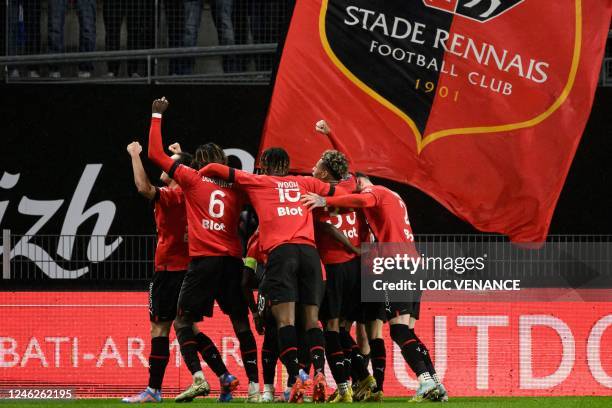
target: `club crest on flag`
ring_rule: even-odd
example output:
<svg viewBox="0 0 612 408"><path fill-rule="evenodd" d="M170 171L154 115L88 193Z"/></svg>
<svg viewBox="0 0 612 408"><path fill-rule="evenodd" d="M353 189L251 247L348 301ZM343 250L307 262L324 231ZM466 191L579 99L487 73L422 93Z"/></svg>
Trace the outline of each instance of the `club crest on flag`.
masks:
<svg viewBox="0 0 612 408"><path fill-rule="evenodd" d="M290 154L292 171L309 173L324 149L337 149L350 157L352 167L368 174L412 185L432 196L446 208L482 231L502 233L517 242L540 242L545 239L559 194L591 111L612 16L611 0L557 0L554 5L534 0L298 0L283 50L260 149L282 145ZM331 133L325 138L308 131L321 118L330 123Z"/></svg>
<svg viewBox="0 0 612 408"><path fill-rule="evenodd" d="M521 3L525 0L422 0L426 6L450 12L451 13L462 16L481 22L486 22L502 14Z"/></svg>
<svg viewBox="0 0 612 408"><path fill-rule="evenodd" d="M582 27L582 0L565 0L555 5L565 11L548 17L536 12L537 5L519 0L428 0L408 2L400 0L323 0L320 13L319 30L320 39L328 57L339 70L365 93L395 113L408 125L418 154L432 142L451 135L473 135L506 132L533 127L545 120L565 102L573 87L580 59ZM546 41L525 41L525 38L542 38ZM559 29L559 17L564 19L563 30Z"/></svg>

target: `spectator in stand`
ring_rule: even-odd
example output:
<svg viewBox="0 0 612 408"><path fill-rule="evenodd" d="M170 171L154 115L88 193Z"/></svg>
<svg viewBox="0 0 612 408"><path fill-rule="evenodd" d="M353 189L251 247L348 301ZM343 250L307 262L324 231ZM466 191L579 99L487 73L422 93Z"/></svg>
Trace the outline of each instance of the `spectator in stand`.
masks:
<svg viewBox="0 0 612 408"><path fill-rule="evenodd" d="M79 25L79 52L88 52L95 51L96 37L96 0L70 0L70 4L76 3ZM66 11L68 0L48 0L48 49L49 53L64 53L64 28ZM79 63L79 70L78 74L79 78L90 78L93 70L93 63L86 61ZM52 78L60 78L61 76L57 65L51 65L49 76Z"/></svg>
<svg viewBox="0 0 612 408"><path fill-rule="evenodd" d="M250 0L250 13L251 29L253 37L253 43L257 44L270 43L278 43L282 34L289 17L290 2L286 0ZM259 55L255 57L256 65L256 71L271 71L275 57L272 53L264 55Z"/></svg>
<svg viewBox="0 0 612 408"><path fill-rule="evenodd" d="M40 54L40 11L41 9L40 0L9 0L9 55L15 55ZM33 65L27 67L29 78L39 78L38 67ZM20 74L17 67L10 67L10 78L19 78Z"/></svg>
<svg viewBox="0 0 612 408"><path fill-rule="evenodd" d="M234 0L211 0L211 10L217 31L218 35L218 45L235 45L236 41L234 27ZM235 55L223 56L223 68L224 72L238 72L237 59Z"/></svg>
<svg viewBox="0 0 612 408"><path fill-rule="evenodd" d="M168 47L172 48L187 47L193 47L197 45L198 35L200 26L203 4L202 0L164 0L164 5L166 17L166 23L168 31ZM194 58L175 58L170 59L169 70L169 75L181 75L192 74L194 63Z"/></svg>
<svg viewBox="0 0 612 408"><path fill-rule="evenodd" d="M151 0L104 0L103 9L103 14L106 34L105 43L106 51L115 51L120 49L120 36L123 19L126 18L127 24L127 49L130 50L154 48L154 32L155 10L155 2ZM127 67L128 76L136 78L146 75L145 70L145 58L137 60L128 60ZM119 73L120 61L110 61L108 64L108 70L107 77L116 77Z"/></svg>
<svg viewBox="0 0 612 408"><path fill-rule="evenodd" d="M202 0L184 0L184 21L183 44L184 47L195 47L197 44L203 5ZM193 57L184 59L181 74L192 74L195 61Z"/></svg>
<svg viewBox="0 0 612 408"><path fill-rule="evenodd" d="M103 16L105 32L105 51L116 51L120 49L120 39L122 23L127 14L127 5L125 0L103 0ZM105 76L109 78L113 78L119 75L120 61L110 61L107 63L108 71ZM132 32L133 26L128 25L128 44L134 37Z"/></svg>
<svg viewBox="0 0 612 408"><path fill-rule="evenodd" d="M167 30L168 46L170 48L178 48L182 46L183 42L184 25L185 13L184 0L164 0L163 3L165 14L165 18ZM181 60L177 58L171 58L169 61L169 67L168 71L169 75L177 75L181 74ZM161 32L159 25L157 30ZM161 24L161 18L158 23ZM157 44L159 46L163 45Z"/></svg>

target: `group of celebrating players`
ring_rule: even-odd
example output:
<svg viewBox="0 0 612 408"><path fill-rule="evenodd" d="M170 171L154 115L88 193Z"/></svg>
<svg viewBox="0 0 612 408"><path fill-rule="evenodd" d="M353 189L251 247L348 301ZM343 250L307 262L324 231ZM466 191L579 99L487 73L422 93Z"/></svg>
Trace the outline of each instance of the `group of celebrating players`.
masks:
<svg viewBox="0 0 612 408"><path fill-rule="evenodd" d="M413 237L406 207L400 196L383 186L375 185L363 173L350 174L347 156L336 150L326 150L314 167L312 176L289 175L289 156L283 148L268 148L260 157L260 174L254 174L228 167L224 150L212 143L200 145L193 156L182 151L179 144L170 145L171 157L164 152L161 131L162 116L169 102L162 97L153 102L148 148L148 158L163 171L161 179L165 186L158 189L149 182L140 158L142 148L137 141L128 145L136 185L140 194L154 202L158 239L155 257L155 273L150 285L149 302L151 329L151 349L148 387L140 394L122 399L127 403L162 402L162 382L169 355L169 332L174 327L183 359L193 378L192 384L175 398L177 402L187 402L210 393L210 387L203 374L198 352L220 380L219 402L229 402L239 382L227 369L215 344L196 324L206 317L212 317L214 301L230 319L240 346L241 356L249 382L246 402L271 402L276 400L297 403L310 399L314 402L382 401L386 359L382 328L385 321L389 324L391 337L418 379L418 389L410 401L419 402L425 399L448 401L448 395L436 373L427 348L415 334L414 325L419 316L419 302L394 302L362 303L360 299L360 246L362 242L400 243L413 242ZM239 233L241 213L247 204L253 209L258 220L258 228L249 239L245 259ZM257 332L264 335L261 357L264 385L260 394L257 345L249 323L250 309ZM287 370L287 389L275 399L275 375L278 358ZM326 360L337 387L328 397L324 370ZM330 135L330 129L323 120L315 125L319 133ZM359 346L351 334L351 328L356 322ZM259 300L254 299L253 289L258 291Z"/></svg>

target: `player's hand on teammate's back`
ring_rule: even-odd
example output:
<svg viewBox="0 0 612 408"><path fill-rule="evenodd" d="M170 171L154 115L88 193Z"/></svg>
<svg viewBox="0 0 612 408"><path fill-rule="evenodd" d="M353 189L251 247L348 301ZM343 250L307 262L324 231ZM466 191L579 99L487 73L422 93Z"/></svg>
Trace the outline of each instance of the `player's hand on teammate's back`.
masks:
<svg viewBox="0 0 612 408"><path fill-rule="evenodd" d="M326 205L326 200L325 198L313 193L308 193L304 195L303 195L301 199L302 204L307 208L310 210L320 207L325 207Z"/></svg>
<svg viewBox="0 0 612 408"><path fill-rule="evenodd" d="M156 99L153 101L152 108L152 113L156 113L163 114L166 110L169 104L169 101L164 97L160 98L162 99Z"/></svg>
<svg viewBox="0 0 612 408"><path fill-rule="evenodd" d="M142 147L139 142L135 141L134 141L128 145L127 148L128 153L132 156L139 156L142 151Z"/></svg>
<svg viewBox="0 0 612 408"><path fill-rule="evenodd" d="M168 148L168 150L174 154L178 154L182 152L182 151L181 147L179 143L172 143Z"/></svg>
<svg viewBox="0 0 612 408"><path fill-rule="evenodd" d="M330 130L329 126L325 120L320 120L316 123L315 128L315 130L320 133L327 135L329 134L331 130Z"/></svg>

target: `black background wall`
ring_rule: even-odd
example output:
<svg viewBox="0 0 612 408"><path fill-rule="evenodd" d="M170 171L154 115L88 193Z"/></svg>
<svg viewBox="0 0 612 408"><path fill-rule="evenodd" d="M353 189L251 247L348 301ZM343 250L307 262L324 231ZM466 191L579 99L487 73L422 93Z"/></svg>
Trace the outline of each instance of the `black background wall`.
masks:
<svg viewBox="0 0 612 408"><path fill-rule="evenodd" d="M269 100L270 88L257 86L6 86L0 87L1 147L0 172L21 173L19 183L10 190L0 189L0 201L9 200L9 205L0 227L9 228L16 234L24 233L37 219L18 213L18 205L23 196L35 199L65 199L63 205L39 233L59 233L70 198L87 163L103 163L102 169L89 199L91 203L112 199L118 209L110 234L137 234L154 232L150 208L137 194L133 185L130 162L124 147L134 139L146 144L151 101L164 94L171 102L164 124L164 142L180 141L187 150L193 150L200 142L213 141L227 148L240 148L256 155ZM612 126L611 122L612 88L599 88L593 110L563 191L551 227L551 233L607 234L612 232L612 194L609 183L612 178ZM402 194L409 206L411 218L416 233L475 233L473 228L455 217L429 197L413 188L390 183L392 187ZM146 164L150 177L155 180L160 172ZM83 224L84 233L88 234L90 226Z"/></svg>

